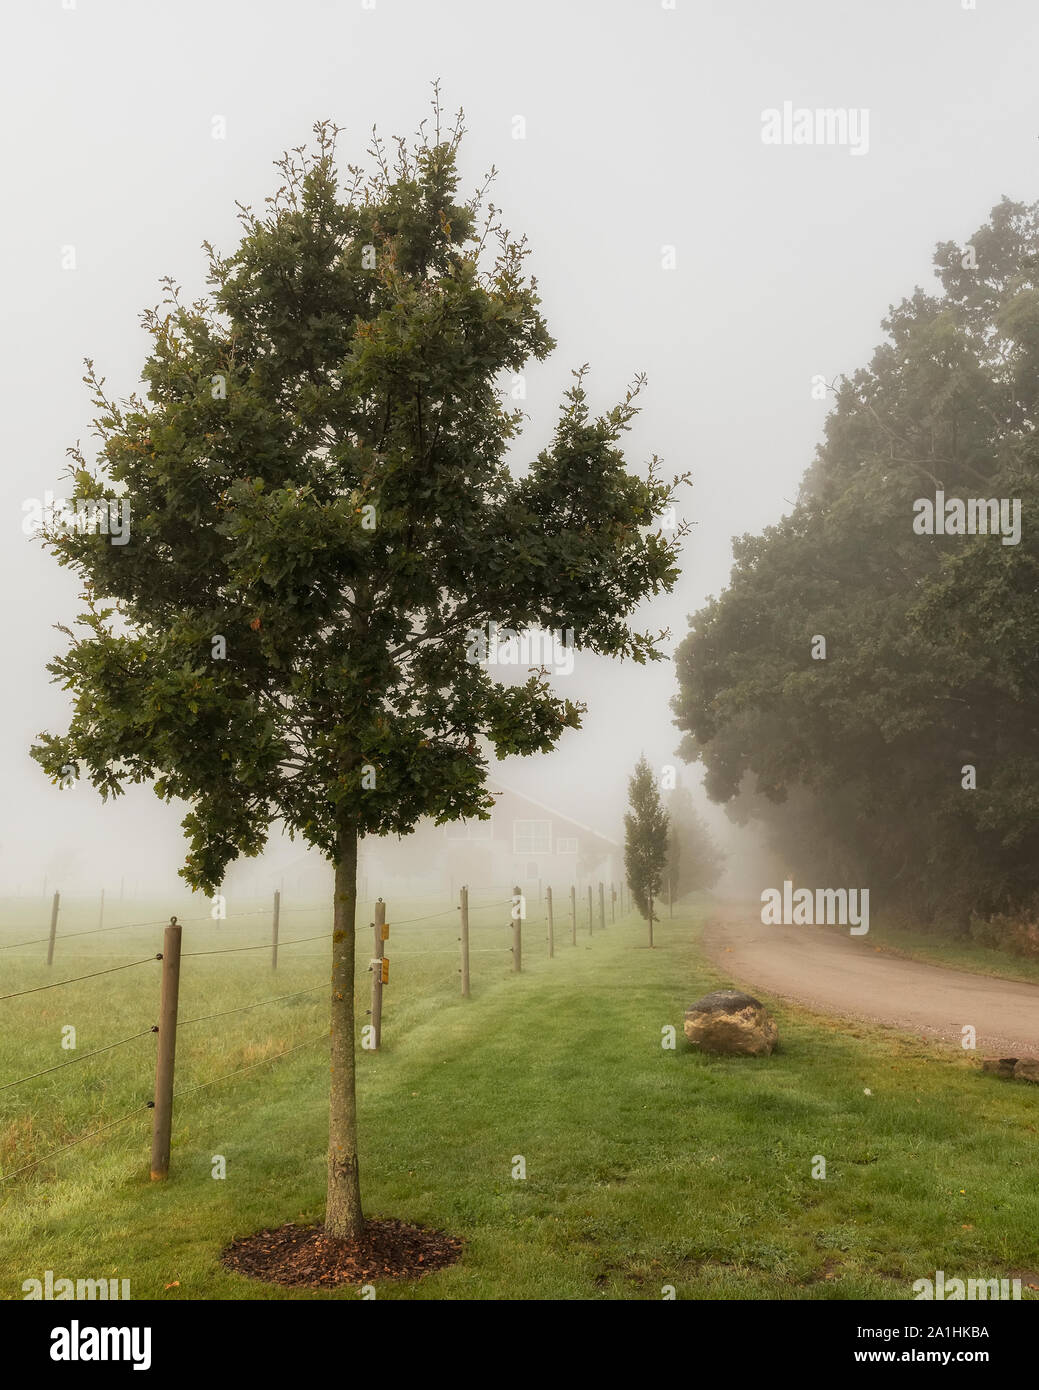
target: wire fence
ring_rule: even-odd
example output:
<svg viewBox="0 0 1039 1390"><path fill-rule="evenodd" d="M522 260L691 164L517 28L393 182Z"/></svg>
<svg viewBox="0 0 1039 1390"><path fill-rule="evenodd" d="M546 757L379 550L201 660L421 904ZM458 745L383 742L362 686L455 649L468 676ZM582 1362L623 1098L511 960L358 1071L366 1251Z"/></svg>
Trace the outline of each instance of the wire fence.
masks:
<svg viewBox="0 0 1039 1390"><path fill-rule="evenodd" d="M131 929L164 928L164 950L100 969L0 994L1 1003L155 964L162 966L156 1022L140 1018L140 1029L116 1040L11 1080L0 1080L0 1093L11 1091L155 1035L157 1044L154 1097L0 1175L0 1184L7 1183L77 1146L95 1139L149 1110L153 1112L153 1177L166 1175L155 1171L155 1153L161 1149L161 1125L169 1126L172 1102L301 1051L328 1037L327 1031L266 1057L185 1087L173 1085L173 1060L177 1032L185 1028L308 997L330 988L328 981L182 1019L178 1018L180 962L269 951L276 970L280 951L299 945L332 940L333 930L300 937L280 938L281 892L275 893L273 906L226 915L142 920L58 934L60 893L54 895L49 934L0 945L1 951L47 943L47 969L52 968L56 948L68 941ZM394 943L394 964L449 955L460 960L463 998L470 994L470 957L510 954L512 971L522 972L522 925L527 918L526 901L518 886L510 896L481 902L470 901L464 887L455 905L386 923L386 905L380 897L373 904L374 953L367 971L372 975L372 1003L361 1031L362 1049L378 1052L381 1040L382 991L390 976L386 945L391 929L407 928L421 940L420 933L460 929L454 945L409 946L407 937ZM266 915L272 923L270 938L248 944L180 951L182 927L210 921L216 925ZM577 896L576 884L559 906L559 933L576 945L579 915L586 913L589 936L596 926L592 888L587 889L587 902ZM472 946L472 930L511 928L511 941L495 946ZM549 957L553 956L554 926L551 887L544 902ZM623 912L624 894L610 885L610 920L616 920L618 902ZM598 927L606 927L604 884L598 886ZM292 952L291 960L331 959L325 952ZM292 908L293 913L324 912L331 915L329 906ZM358 925L355 932L359 946L364 930ZM165 1134L167 1162L170 1136Z"/></svg>

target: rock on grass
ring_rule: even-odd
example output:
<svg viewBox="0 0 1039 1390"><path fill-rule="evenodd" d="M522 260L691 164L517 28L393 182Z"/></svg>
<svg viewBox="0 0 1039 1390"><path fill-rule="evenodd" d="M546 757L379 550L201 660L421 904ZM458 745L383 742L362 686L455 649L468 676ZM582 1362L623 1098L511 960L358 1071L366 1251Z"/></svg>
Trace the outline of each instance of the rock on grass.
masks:
<svg viewBox="0 0 1039 1390"><path fill-rule="evenodd" d="M735 990L721 990L707 994L689 1006L685 1013L684 1030L688 1042L707 1052L730 1055L770 1055L778 1040L778 1028L763 1004L753 997Z"/></svg>

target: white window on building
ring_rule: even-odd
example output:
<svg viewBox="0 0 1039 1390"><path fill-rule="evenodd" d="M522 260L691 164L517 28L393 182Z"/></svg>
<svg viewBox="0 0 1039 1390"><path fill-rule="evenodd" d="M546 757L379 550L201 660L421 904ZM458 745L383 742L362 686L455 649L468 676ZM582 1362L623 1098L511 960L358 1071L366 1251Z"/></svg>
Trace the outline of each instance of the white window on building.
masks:
<svg viewBox="0 0 1039 1390"><path fill-rule="evenodd" d="M578 851L578 841L576 837L557 837L555 842L557 854L576 854Z"/></svg>
<svg viewBox="0 0 1039 1390"><path fill-rule="evenodd" d="M514 843L514 852L518 855L528 855L550 853L552 841L552 826L550 820L523 820L517 819L513 821Z"/></svg>

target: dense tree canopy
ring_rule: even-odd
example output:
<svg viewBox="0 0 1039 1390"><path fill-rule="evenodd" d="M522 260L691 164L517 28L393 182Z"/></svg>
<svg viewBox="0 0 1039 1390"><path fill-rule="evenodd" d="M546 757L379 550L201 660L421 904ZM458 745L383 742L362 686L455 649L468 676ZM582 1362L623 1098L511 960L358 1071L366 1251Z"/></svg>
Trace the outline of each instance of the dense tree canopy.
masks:
<svg viewBox="0 0 1039 1390"><path fill-rule="evenodd" d="M503 460L522 415L504 408L499 377L553 346L522 264L527 250L493 219L478 229L475 204L456 201L455 141L430 144L365 186L356 171L344 201L338 190L330 129L321 127L317 159L299 151L282 165L285 182L264 219L243 210L246 237L232 257L211 256L212 298L188 308L171 291L166 309L143 316L154 346L144 372L149 397L121 408L106 399L92 370L102 443L100 471L77 456L72 501L114 488L132 504L132 543L114 547L101 534L56 533L53 549L86 580L88 633L52 669L80 696L69 736L43 739L38 755L49 771L79 765L105 794L156 775L159 795L189 800L192 851L184 872L193 886L214 889L234 856L259 852L272 814L334 858L340 811L363 833L408 832L419 816L478 816L489 806L476 734L485 734L499 755L547 750L579 717L574 704L553 697L541 676L508 688L465 659L466 631L485 622L573 628L576 646L644 659L654 653L650 637L629 631L622 617L643 596L671 585L677 573L674 540L646 528L668 503L671 486L628 474L615 443L634 413L633 392L604 418L591 419L579 373L551 444L517 482ZM226 660L212 660L214 636L226 638ZM498 247L489 265L480 256L489 241ZM362 766L376 769L362 790Z"/></svg>
<svg viewBox="0 0 1039 1390"><path fill-rule="evenodd" d="M1039 498L1039 207L1002 201L966 247L943 242L934 256L941 293L916 292L891 310L870 366L839 382L822 443L792 512L762 535L737 539L730 587L697 614L677 656L680 693L674 703L686 758L704 761L708 794L771 826L777 843L799 872L848 874L874 889L875 905L964 928L972 918L1023 911L1034 901L1039 881L1039 536L1035 523ZM943 494L948 499L1021 499L1021 535L1016 545L997 534L927 534L914 527L914 503Z"/></svg>

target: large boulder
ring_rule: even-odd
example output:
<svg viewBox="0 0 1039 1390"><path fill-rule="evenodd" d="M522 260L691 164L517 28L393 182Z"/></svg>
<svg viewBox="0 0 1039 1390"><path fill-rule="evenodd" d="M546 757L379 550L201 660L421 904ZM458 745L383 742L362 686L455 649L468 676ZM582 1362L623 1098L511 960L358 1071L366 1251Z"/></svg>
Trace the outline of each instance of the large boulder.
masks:
<svg viewBox="0 0 1039 1390"><path fill-rule="evenodd" d="M684 1033L690 1043L708 1052L733 1055L770 1055L778 1041L778 1028L762 1003L753 997L735 990L719 990L706 995L690 1005L685 1014Z"/></svg>
<svg viewBox="0 0 1039 1390"><path fill-rule="evenodd" d="M1039 1083L1039 1059L1032 1057L1017 1059L1013 1074L1016 1079Z"/></svg>

